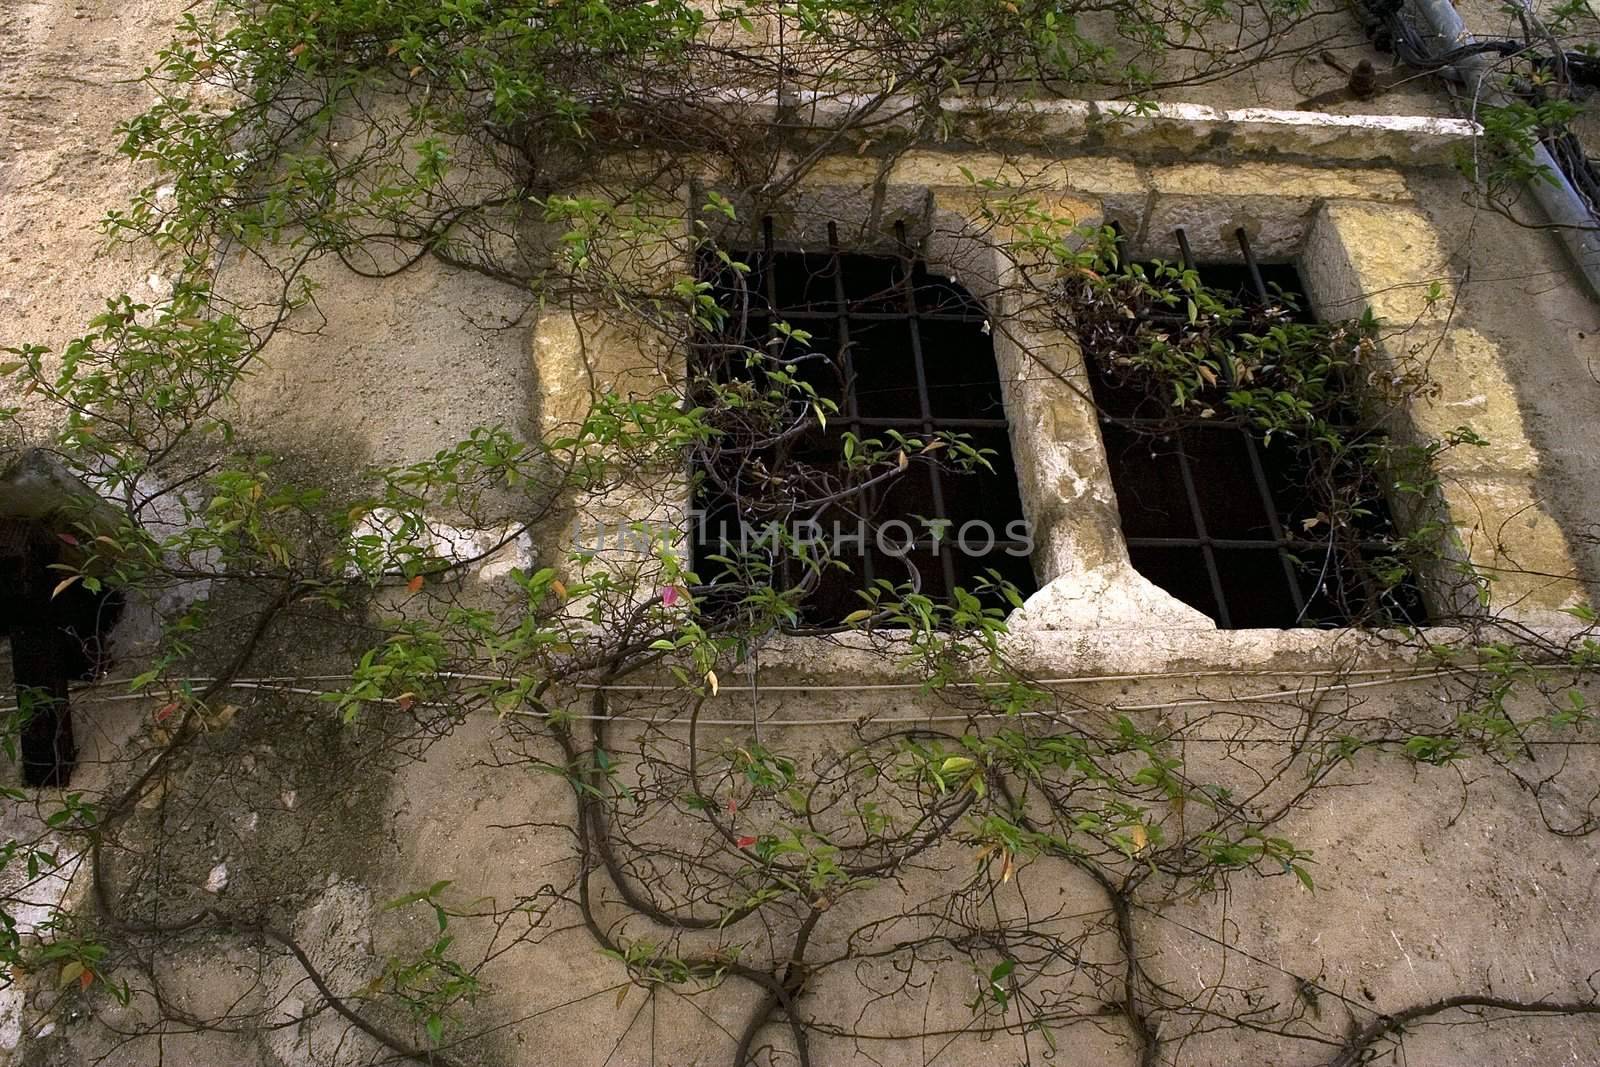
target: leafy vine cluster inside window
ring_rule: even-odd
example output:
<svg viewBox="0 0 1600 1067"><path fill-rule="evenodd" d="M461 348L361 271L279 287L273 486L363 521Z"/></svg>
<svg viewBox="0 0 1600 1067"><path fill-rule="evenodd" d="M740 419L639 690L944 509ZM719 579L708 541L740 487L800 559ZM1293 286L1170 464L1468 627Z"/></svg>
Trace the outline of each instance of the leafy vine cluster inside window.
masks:
<svg viewBox="0 0 1600 1067"><path fill-rule="evenodd" d="M1107 283L1097 287L1099 299L1084 301L1077 322L1131 563L1143 576L1228 629L1420 624L1427 621L1423 601L1385 494L1390 440L1374 420L1364 418L1355 379L1363 352L1361 332L1347 325L1319 325L1310 313L1294 266L1257 263L1243 229L1236 233L1244 263L1195 265L1183 230L1178 230L1178 263L1120 264L1120 241L1112 243Z"/></svg>

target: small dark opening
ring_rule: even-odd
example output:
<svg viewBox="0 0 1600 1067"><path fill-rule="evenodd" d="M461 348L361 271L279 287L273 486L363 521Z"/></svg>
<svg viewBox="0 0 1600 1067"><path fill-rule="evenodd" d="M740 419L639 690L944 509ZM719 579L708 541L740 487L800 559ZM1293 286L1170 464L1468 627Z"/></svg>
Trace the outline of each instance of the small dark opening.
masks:
<svg viewBox="0 0 1600 1067"><path fill-rule="evenodd" d="M882 256L842 252L834 238L825 252L775 250L769 223L765 248L729 251L730 258L750 266L747 274L708 257L701 272L729 317L720 335L702 338L700 372L717 381L768 385L770 367L781 366L839 408L826 424L754 454L732 455L698 480L696 505L705 519L694 536L694 566L703 583L730 585L734 574L714 557L751 540L749 533L774 520L821 535L832 558L846 566L826 566L800 609L807 625L833 625L865 605L859 592L879 580L912 584L936 601L948 601L955 586L971 592L993 571L1026 596L1036 588L986 310L965 290L912 255ZM845 433L889 443L892 431L926 443L943 431L959 433L985 454L991 469L954 470L939 449L907 456L905 468L879 484L860 486L861 474L849 470L844 451ZM839 497L815 506L752 508L763 495L762 476L781 469L814 489L811 497ZM805 564L782 553L771 562L786 587L805 577ZM780 323L811 334L803 345L782 336ZM751 349L782 357L752 366L744 355ZM996 590L979 597L994 606L1009 606ZM803 419L806 406L796 402L794 416Z"/></svg>
<svg viewBox="0 0 1600 1067"><path fill-rule="evenodd" d="M72 572L57 568L67 560L71 535L64 536L37 522L0 519L0 632L8 637L18 709L23 781L32 786L65 786L76 759L68 691L69 681L94 679L109 666L108 634L124 607L121 594L108 588L90 589L82 578L63 585Z"/></svg>
<svg viewBox="0 0 1600 1067"><path fill-rule="evenodd" d="M55 634L64 671L73 681L90 681L102 675L111 665L109 634L121 617L125 601L120 591L102 585L98 591L89 591L80 580L55 593L56 585L71 573L53 567L66 562L65 543L47 529L27 524L34 568L42 568L43 578L53 583L41 617L41 604L23 592L22 570L27 564L23 550L0 556L0 633L9 633L19 626L42 624Z"/></svg>
<svg viewBox="0 0 1600 1067"><path fill-rule="evenodd" d="M1428 617L1415 579L1394 559L1392 543L1398 533L1381 487L1353 462L1328 470L1308 443L1279 436L1270 439L1218 402L1209 419L1176 416L1169 400L1110 372L1117 353L1087 347L1086 356L1131 563L1145 577L1227 628L1336 627L1353 623L1421 625ZM1249 304L1286 309L1292 321L1313 322L1295 266L1257 263L1241 231L1242 263L1196 265L1202 284ZM1359 491L1361 510L1335 537L1320 503L1329 493L1314 483L1322 477L1341 489ZM1334 422L1355 428L1359 414L1350 383L1339 383L1342 397L1334 406ZM1218 399L1235 384L1225 379L1217 384ZM1187 244L1180 230L1176 236L1187 266ZM1151 320L1175 313L1157 310Z"/></svg>

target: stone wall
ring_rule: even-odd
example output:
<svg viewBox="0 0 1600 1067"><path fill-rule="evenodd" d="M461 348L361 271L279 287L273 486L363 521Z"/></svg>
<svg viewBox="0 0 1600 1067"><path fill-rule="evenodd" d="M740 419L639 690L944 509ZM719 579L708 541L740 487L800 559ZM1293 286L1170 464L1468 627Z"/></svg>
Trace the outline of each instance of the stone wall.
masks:
<svg viewBox="0 0 1600 1067"><path fill-rule="evenodd" d="M867 146L822 160L800 196L863 230L893 224L895 205L919 205L933 262L967 267L959 232L973 208L964 174L1022 182L1080 221L1116 219L1150 255L1181 224L1206 256L1242 225L1264 257L1296 259L1325 315L1374 310L1424 349L1439 392L1404 414L1411 430L1430 435L1467 423L1491 442L1440 473L1462 557L1493 574L1488 606L1510 621L1559 638L1600 574L1593 536L1600 472L1587 430L1599 403L1600 307L1583 294L1554 239L1469 205L1449 159L1469 132L1420 87L1388 97L1374 110L1426 116L1416 121L1319 123L1251 108L1288 107L1329 81L1323 70L1307 83L1258 71L1120 125L1100 105L1045 107L1000 121L976 108L956 141L911 150L886 168ZM644 993L547 892L573 876L573 793L559 776L492 765L505 750L560 757L511 720L470 720L358 796L276 771L301 746L325 745L358 774L372 759L367 737L301 727L267 689L235 692L236 714L171 791L194 891L225 868L221 900L246 909L288 896L300 905L291 925L330 984L357 994L392 953L429 937L431 916L380 904L443 879L459 901L528 899L539 940L489 964L480 1017L498 1029L465 1054L494 1064L724 1064L759 993L751 986ZM1586 999L1599 956L1594 843L1545 830L1582 821L1596 769L1580 747L1542 795L1488 765L1437 769L1383 757L1338 768L1312 803L1292 804L1282 830L1316 855L1314 894L1290 878L1235 877L1228 892L1150 900L1132 921L1150 975L1223 1016L1302 1000L1328 1036L1326 1045L1207 1026L1164 1052L1175 1064L1326 1063L1347 1029L1404 1006L1469 990L1519 998ZM1184 725L1195 767L1246 796L1280 752L1325 716L1429 724L1459 680L1413 644L1339 631L1218 631L1128 566L1093 411L1072 390L1037 384L1007 394L1026 505L1042 528L1041 590L1018 616L1006 650L1050 685L1083 730L1113 730L1118 716ZM326 272L318 331L279 339L237 397L241 424L252 443L353 481L362 465L421 459L483 422L548 433L582 416L596 384L645 393L664 380L659 354L597 318L545 310L481 277L430 264L381 283ZM67 339L109 293L131 285L161 296L160 266L125 248L101 254L88 223L143 178L108 157L112 120L141 106L140 91L121 82L164 37L181 4L30 3L0 11L0 76L14 140L0 169L0 344ZM160 971L170 1003L208 1017L266 1014L278 1027L267 1032L176 1032L124 1042L150 1006L61 1008L73 996L32 978L0 994L0 1062L316 1065L375 1062L371 1039L325 1009L301 969L217 934L175 939ZM813 1035L813 1064L1036 1062L1049 1048L1037 1032L980 1042L963 1031L973 990L994 957L983 947L951 945L921 960L823 972L801 1005L806 1017L867 1036ZM886 661L849 642L789 640L763 648L749 677L726 680L707 706L707 748L765 733L822 758L875 730L937 726L951 711ZM1048 915L1064 934L1081 929L1083 967L1056 984L1089 1004L1119 963L1104 890L1067 863L1041 860L993 894L995 916ZM1534 1019L1506 1027L1419 1027L1404 1063L1600 1064L1600 1026ZM861 924L882 917L885 942L938 928L917 906L973 878L981 863L951 844L900 883L881 884L819 924L813 955L829 958ZM85 789L104 787L106 765L141 737L153 708L103 689L81 694ZM683 709L635 691L614 696L613 750L683 744ZM1133 1042L1111 1007L1058 1029L1059 1062L1137 1063ZM339 672L339 634L276 635L257 662L262 677ZM999 360L1050 359L1068 379L1083 372L1072 345L1019 319L996 327ZM80 866L70 861L38 893L88 906ZM553 528L519 550L541 560L560 554L564 532ZM773 1062L794 1062L784 1026L765 1028ZM206 794L218 767L238 778L225 801ZM467 579L491 597L506 559ZM639 518L626 486L600 508ZM39 813L13 804L0 822L32 827ZM490 932L462 923L467 949L491 948ZM642 472L639 489L660 500L661 472ZM666 189L662 211L689 207L684 190ZM891 213L866 217L875 193ZM793 926L760 935L780 945ZM708 930L696 944L732 943Z"/></svg>

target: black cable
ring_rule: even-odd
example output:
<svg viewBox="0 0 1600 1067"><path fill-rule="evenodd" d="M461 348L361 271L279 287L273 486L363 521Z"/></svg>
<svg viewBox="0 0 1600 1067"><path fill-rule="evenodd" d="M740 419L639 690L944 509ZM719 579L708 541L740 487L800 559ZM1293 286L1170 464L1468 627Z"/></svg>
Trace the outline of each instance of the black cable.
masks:
<svg viewBox="0 0 1600 1067"><path fill-rule="evenodd" d="M1562 50L1559 63L1554 55L1537 51L1525 41L1502 38L1479 39L1475 43L1432 55L1425 40L1403 16L1404 0L1357 0L1365 32L1379 51L1395 55L1408 68L1435 72L1460 82L1461 76L1454 68L1462 61L1479 55L1520 56L1540 71L1562 67L1568 86L1591 90L1600 89L1600 57ZM1538 138L1595 219L1600 222L1600 169L1570 127L1564 124L1539 131ZM1523 100L1536 104L1543 101L1531 88L1518 94Z"/></svg>

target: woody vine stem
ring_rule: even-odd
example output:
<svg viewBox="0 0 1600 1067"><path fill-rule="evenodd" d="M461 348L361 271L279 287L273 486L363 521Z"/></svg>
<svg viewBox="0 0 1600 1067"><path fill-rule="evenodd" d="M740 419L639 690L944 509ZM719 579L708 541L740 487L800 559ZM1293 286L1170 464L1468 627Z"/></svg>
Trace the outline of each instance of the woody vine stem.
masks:
<svg viewBox="0 0 1600 1067"><path fill-rule="evenodd" d="M1316 861L1284 825L1372 761L1408 761L1430 775L1502 772L1534 801L1549 832L1581 838L1596 828L1594 802L1562 804L1590 730L1596 644L1586 629L1557 643L1476 610L1441 615L1461 640L1438 648L1369 601L1353 624L1425 666L1375 678L1354 658L1310 687L1128 711L1032 673L1014 650L1004 581L946 603L889 580L842 622L807 619L805 601L832 560L789 540L729 562L713 585L666 536L627 559L553 551L486 587L456 579L525 534L536 542L622 493L643 510L667 508L686 487L671 473L764 466L761 480L733 481L743 513L792 516L936 464L956 476L987 461L962 433L854 439L843 471L770 461L774 444L823 427L835 412L793 366L816 354L792 327L778 346L748 345L694 262L745 269L724 238L785 207L822 157L845 148L882 161L949 131L943 93L1110 91L1134 99L1319 50L1338 13L1276 0L1225 5L823 0L763 5L224 0L186 20L146 77L158 102L126 124L122 151L158 176L106 231L159 253L177 278L171 298L153 307L122 294L62 353L20 345L4 371L25 402L6 413L16 443L43 450L93 496L55 514L64 588L156 611L160 635L147 659L75 691L78 707L138 708L142 724L93 790L9 797L40 806L41 827L6 843L8 921L65 858L82 857L91 894L26 937L6 921L0 951L6 981L50 981L108 1029L104 1063L133 1041L174 1032L265 1033L334 1013L360 1035L367 1062L506 1062L502 1021L482 1013L496 968L577 931L614 966L616 1004L742 1004L724 1053L733 1067L873 1054L886 1042L1011 1035L1042 1060L1068 1035L1127 1049L1140 1065L1182 1062L1186 1044L1220 1028L1328 1063L1363 1063L1420 1019L1593 1014L1594 996L1522 1001L1478 989L1426 1003L1381 1007L1314 974L1281 974L1288 996L1227 976L1236 948L1179 920L1176 905L1240 892L1315 893ZM983 243L1012 264L1004 301L1103 358L1172 420L1227 419L1307 453L1329 554L1354 551L1355 514L1378 482L1399 486L1410 520L1382 557L1387 582L1441 581L1470 606L1487 578L1452 564L1430 464L1475 435L1421 442L1390 433L1396 411L1431 388L1421 362L1376 373L1374 338L1407 323L1298 323L1288 307L1243 306L1181 266L1127 263L1113 231L1057 214L1026 185L973 181ZM234 393L283 331L315 329L320 272L330 266L381 279L427 261L488 276L527 298L522 327L552 309L604 325L657 360L659 390L618 391L597 380L586 411L546 437L486 426L421 463L368 471L358 486L260 456L234 423ZM440 881L390 903L431 926L353 985L326 973L293 928L308 886L203 894L197 836L235 788L296 782L285 847L307 847L318 824L359 815L399 769L484 718L495 724L482 764L511 783L564 782L567 810L528 810L497 827L562 837L570 856L516 900L468 900ZM876 719L839 697L833 733L724 718L766 646L795 637L833 644L918 684L932 719ZM193 1010L169 994L162 959L217 937L306 976L311 1004ZM728 120L731 90L831 97L845 116L833 127ZM1217 954L1221 978L1197 995L1153 972L1149 944L1178 931ZM497 533L466 560L433 550L442 523ZM1375 685L1422 686L1434 699L1377 711L1364 698ZM46 697L27 693L7 723L13 739ZM689 228L662 191L697 189ZM927 1004L914 1031L885 1023L905 1003ZM47 439L24 431L23 410L55 418ZM1341 400L1350 381L1363 386L1361 412ZM289 650L299 671L266 676Z"/></svg>

